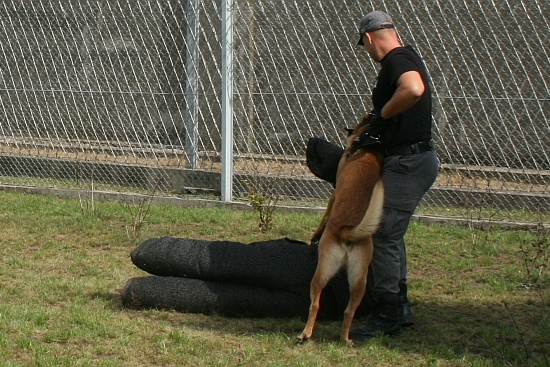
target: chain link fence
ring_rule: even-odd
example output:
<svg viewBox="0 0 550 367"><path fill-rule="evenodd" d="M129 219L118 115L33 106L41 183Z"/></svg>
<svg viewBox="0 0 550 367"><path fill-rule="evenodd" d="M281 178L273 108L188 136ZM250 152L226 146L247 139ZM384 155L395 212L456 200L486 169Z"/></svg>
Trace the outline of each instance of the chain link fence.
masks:
<svg viewBox="0 0 550 367"><path fill-rule="evenodd" d="M372 107L369 98L378 68L356 44L358 37L357 22L368 11L376 9L391 13L403 43L415 45L431 73L434 99L435 143L442 167L437 182L422 202L420 214L456 217L476 215L481 219L536 222L548 220L550 167L548 110L550 97L548 0L399 0L395 1L255 0L4 0L0 2L0 182L5 185L26 185L84 190L91 188L127 192L155 191L158 195L207 195L214 200L220 199L223 167L222 146L230 141L233 154L229 169L233 200L241 200L253 189L280 198L280 203L310 207L323 206L332 188L310 174L305 164L305 142L314 135L343 145L345 127L353 125ZM231 137L223 134L224 71L231 72ZM222 44L222 17L231 17L232 43ZM233 57L229 70L225 70L224 49Z"/></svg>

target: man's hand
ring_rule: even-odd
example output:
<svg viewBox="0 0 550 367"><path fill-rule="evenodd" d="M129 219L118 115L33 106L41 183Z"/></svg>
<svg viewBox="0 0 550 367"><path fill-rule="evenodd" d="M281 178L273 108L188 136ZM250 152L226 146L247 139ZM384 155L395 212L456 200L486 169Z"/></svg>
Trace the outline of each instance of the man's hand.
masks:
<svg viewBox="0 0 550 367"><path fill-rule="evenodd" d="M391 123L391 120L383 118L380 111L373 110L369 113L370 117L367 121L369 127L367 131L371 134L374 135L380 135L385 126L386 127L388 123Z"/></svg>

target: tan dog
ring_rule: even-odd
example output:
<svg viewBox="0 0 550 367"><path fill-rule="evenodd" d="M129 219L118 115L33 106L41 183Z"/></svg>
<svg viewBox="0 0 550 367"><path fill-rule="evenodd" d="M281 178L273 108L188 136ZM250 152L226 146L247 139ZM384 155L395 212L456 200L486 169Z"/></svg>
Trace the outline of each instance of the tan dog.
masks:
<svg viewBox="0 0 550 367"><path fill-rule="evenodd" d="M348 137L348 146L339 163L336 186L330 198L323 218L312 238L312 242L319 241L318 250L318 264L311 283L310 292L311 302L307 323L303 331L298 337L298 342L303 342L311 338L318 313L321 292L328 282L342 267L346 266L350 287L350 298L344 316L340 338L349 345L354 345L348 337L354 315L365 294L368 270L373 254L372 235L378 228L383 208L384 192L381 179L382 157L379 143L356 149L353 142L369 128L368 124L369 114L356 126Z"/></svg>

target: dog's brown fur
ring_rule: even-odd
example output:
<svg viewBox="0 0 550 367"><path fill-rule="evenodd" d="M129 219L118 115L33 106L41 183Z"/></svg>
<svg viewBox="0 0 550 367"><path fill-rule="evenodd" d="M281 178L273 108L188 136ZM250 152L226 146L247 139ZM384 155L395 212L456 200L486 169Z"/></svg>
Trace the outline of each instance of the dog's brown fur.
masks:
<svg viewBox="0 0 550 367"><path fill-rule="evenodd" d="M368 115L360 122L348 137L348 146L339 163L336 186L330 198L324 215L312 238L312 242L319 240L318 249L319 254L317 268L311 283L310 293L311 301L308 320L303 331L298 337L298 342L303 342L311 338L318 311L321 292L329 280L345 265L350 286L350 298L344 316L340 338L349 345L354 345L349 338L349 333L355 312L365 294L368 270L373 254L372 235L378 227L383 208L384 193L381 179L382 157L376 148L362 148L351 154L351 144L368 126Z"/></svg>

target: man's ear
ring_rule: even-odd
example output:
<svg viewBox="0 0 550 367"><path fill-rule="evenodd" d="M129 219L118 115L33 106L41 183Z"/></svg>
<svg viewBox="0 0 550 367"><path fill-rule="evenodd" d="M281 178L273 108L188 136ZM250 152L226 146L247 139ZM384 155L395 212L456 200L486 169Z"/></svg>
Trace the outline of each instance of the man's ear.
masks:
<svg viewBox="0 0 550 367"><path fill-rule="evenodd" d="M369 44L372 44L372 37L370 33L368 32L366 32L367 40Z"/></svg>

